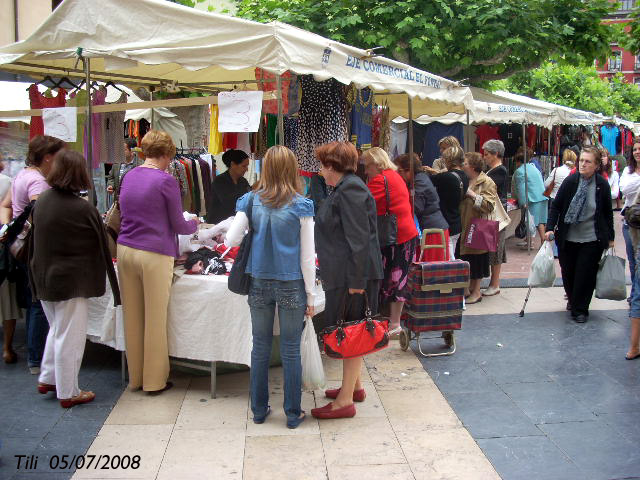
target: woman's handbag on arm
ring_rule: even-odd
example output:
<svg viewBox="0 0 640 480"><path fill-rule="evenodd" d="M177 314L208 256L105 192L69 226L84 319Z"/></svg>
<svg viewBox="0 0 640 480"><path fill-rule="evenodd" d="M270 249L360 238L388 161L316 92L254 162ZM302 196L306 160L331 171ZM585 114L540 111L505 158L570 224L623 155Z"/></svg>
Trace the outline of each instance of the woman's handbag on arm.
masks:
<svg viewBox="0 0 640 480"><path fill-rule="evenodd" d="M380 247L384 247L396 244L397 236L397 218L395 214L390 213L389 207L390 203L390 196L387 178L382 174L384 180L385 190L386 210L385 214L377 216L377 222L378 238Z"/></svg>
<svg viewBox="0 0 640 480"><path fill-rule="evenodd" d="M554 169L554 172L553 176L552 181L548 187L544 190L543 195L548 198L551 198L551 194L554 188L555 184L556 169Z"/></svg>
<svg viewBox="0 0 640 480"><path fill-rule="evenodd" d="M358 357L372 353L387 347L389 342L388 330L389 326L389 319L377 316L373 318L367 296L364 292L365 308L364 318L350 322L345 321L352 295L346 294L343 300L343 307L336 325L325 328L322 332L322 339L326 355L333 358L341 359Z"/></svg>
<svg viewBox="0 0 640 480"><path fill-rule="evenodd" d="M250 275L246 273L246 268L250 253L252 241L252 209L254 194L249 194L247 211L248 225L248 231L242 241L236 257L232 266L228 281L228 288L233 292L240 295L248 295L250 284Z"/></svg>

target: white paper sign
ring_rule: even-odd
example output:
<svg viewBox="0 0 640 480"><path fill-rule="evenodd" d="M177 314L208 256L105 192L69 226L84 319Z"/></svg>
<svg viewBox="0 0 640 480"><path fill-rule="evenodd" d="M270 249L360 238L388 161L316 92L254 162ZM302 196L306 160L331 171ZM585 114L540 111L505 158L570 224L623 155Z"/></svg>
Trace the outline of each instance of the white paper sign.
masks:
<svg viewBox="0 0 640 480"><path fill-rule="evenodd" d="M218 99L219 114L218 121L218 130L221 132L257 132L259 127L263 97L263 91L239 91L235 92L219 92Z"/></svg>
<svg viewBox="0 0 640 480"><path fill-rule="evenodd" d="M61 107L57 108L43 109L42 114L44 126L44 134L55 137L66 142L75 142L77 139L77 108L73 107Z"/></svg>

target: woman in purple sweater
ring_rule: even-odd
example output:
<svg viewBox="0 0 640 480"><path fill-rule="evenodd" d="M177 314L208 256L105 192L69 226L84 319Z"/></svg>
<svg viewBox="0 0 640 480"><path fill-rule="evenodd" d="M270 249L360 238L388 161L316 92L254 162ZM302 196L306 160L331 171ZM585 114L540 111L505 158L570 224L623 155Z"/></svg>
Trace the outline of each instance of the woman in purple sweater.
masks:
<svg viewBox="0 0 640 480"><path fill-rule="evenodd" d="M171 388L172 384L168 382L169 368L166 321L175 258L178 254L176 234L193 234L197 228L197 220L185 221L182 214L181 199L178 183L166 170L175 153L175 146L170 136L164 131L151 130L142 138L141 147L146 159L143 165L132 170L123 178L120 192L121 228L118 238L118 271L123 303L125 335L130 389L158 393Z"/></svg>

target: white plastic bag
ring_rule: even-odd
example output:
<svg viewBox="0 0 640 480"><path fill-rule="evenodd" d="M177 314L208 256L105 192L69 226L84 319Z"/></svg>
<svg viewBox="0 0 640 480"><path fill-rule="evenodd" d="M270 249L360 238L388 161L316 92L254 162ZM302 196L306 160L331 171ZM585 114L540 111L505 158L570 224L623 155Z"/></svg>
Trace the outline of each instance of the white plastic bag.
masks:
<svg viewBox="0 0 640 480"><path fill-rule="evenodd" d="M625 259L618 257L612 249L608 249L603 255L599 263L599 268L596 279L596 287L595 296L600 299L617 300L623 300L627 299L625 268Z"/></svg>
<svg viewBox="0 0 640 480"><path fill-rule="evenodd" d="M527 210L528 218L528 223L529 235L533 240L536 236L537 230L537 224L536 226L534 217L529 210Z"/></svg>
<svg viewBox="0 0 640 480"><path fill-rule="evenodd" d="M550 241L545 241L543 245L536 255L531 265L528 280L528 286L535 287L552 287L556 278L555 269L554 257L552 245Z"/></svg>
<svg viewBox="0 0 640 480"><path fill-rule="evenodd" d="M305 326L302 334L301 345L302 379L303 388L308 391L322 389L326 386L325 375L317 338L311 317L305 316Z"/></svg>

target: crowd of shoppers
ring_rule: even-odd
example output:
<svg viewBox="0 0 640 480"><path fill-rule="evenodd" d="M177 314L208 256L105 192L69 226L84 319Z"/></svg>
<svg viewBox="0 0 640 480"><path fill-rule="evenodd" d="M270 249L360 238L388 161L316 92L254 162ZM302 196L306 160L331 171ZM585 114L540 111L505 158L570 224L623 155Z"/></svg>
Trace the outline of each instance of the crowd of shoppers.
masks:
<svg viewBox="0 0 640 480"><path fill-rule="evenodd" d="M503 164L504 146L498 139L483 144L484 154L465 153L453 136L441 139L441 157L435 167L423 167L417 155L402 154L392 161L383 149L375 147L360 154L350 142L334 142L318 147L315 153L323 169L311 182L310 200L302 195L295 154L284 146L270 147L263 160L261 178L252 190L244 177L249 159L242 151L230 150L222 157L229 170L214 181L221 195L211 212L222 219L236 213L225 243L238 246L248 228L254 237L246 270L251 279L248 300L251 314L253 342L250 386L253 421L261 425L270 413L268 371L276 307L281 331L280 351L284 374L284 409L287 427L296 428L306 418L301 406L301 373L300 343L305 315L313 316L316 254L326 298L323 328L362 318L366 307L374 314L385 307L389 309L391 337L399 330L407 289L409 267L413 261L465 260L469 263L471 281L465 304L471 305L500 292L500 271L506 257L504 230L500 232L495 251L472 249L465 240L475 219L496 219L496 211L507 207L508 171ZM30 142L27 166L13 181L0 175L1 220L5 223L30 208L32 226L27 264L18 264L28 296L27 326L28 364L32 373L40 373L36 389L41 393L55 392L63 408L92 401L96 394L79 389L78 376L84 350L88 315L87 298L104 295L108 276L116 305L120 303L121 286L130 389L156 394L170 389L166 322L174 260L178 255L176 235L195 233L199 221L183 217L178 183L166 171L176 149L169 134L151 129L140 142L145 161L139 163L132 153L134 142L124 142L126 162L112 172L108 190L119 199L122 221L118 239L118 274L116 278L100 214L80 193L92 187L82 156L54 137L38 136ZM574 174L575 152L565 149L562 162L544 182L540 171L518 154L512 184L513 196L532 216L543 242L555 234L568 309L576 323L587 322L600 256L614 241L612 201L617 199L617 183L628 207L640 201L640 141L633 143L632 156L619 181L607 152L590 146L583 148ZM361 377L362 357L344 359L341 387L324 391L331 402L310 412L319 419L351 417L356 414L355 403L367 398ZM631 335L627 359L640 358L640 278L635 273L639 233L624 224L624 232L633 283L630 300ZM16 362L12 344L16 313L2 307L4 362ZM395 240L381 245L377 222L388 213L396 219ZM356 174L359 162L364 165L366 182ZM481 279L491 276L488 288L480 291ZM0 298L10 295L3 281Z"/></svg>

